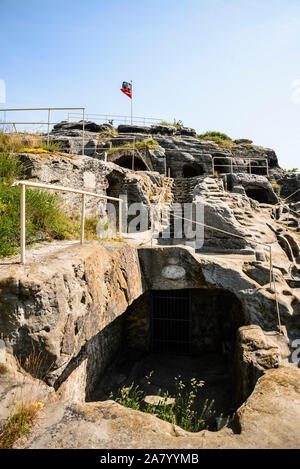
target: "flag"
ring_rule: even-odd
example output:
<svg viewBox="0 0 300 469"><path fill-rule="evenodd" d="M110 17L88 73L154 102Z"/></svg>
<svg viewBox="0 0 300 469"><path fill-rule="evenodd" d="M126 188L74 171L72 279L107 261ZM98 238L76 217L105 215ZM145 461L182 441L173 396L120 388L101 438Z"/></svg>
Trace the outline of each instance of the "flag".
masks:
<svg viewBox="0 0 300 469"><path fill-rule="evenodd" d="M131 99L132 99L132 87L131 83L124 81L122 84L122 86L121 91L125 94Z"/></svg>

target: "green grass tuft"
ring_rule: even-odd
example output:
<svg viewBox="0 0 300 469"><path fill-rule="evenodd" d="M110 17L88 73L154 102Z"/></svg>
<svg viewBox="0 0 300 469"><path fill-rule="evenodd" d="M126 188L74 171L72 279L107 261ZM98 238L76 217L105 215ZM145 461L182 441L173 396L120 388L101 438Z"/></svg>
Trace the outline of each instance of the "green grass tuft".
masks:
<svg viewBox="0 0 300 469"><path fill-rule="evenodd" d="M234 143L231 138L227 135L223 133L215 131L208 131L203 134L196 135L199 140L207 140L215 142L217 144L223 148L225 148L230 149L234 144Z"/></svg>

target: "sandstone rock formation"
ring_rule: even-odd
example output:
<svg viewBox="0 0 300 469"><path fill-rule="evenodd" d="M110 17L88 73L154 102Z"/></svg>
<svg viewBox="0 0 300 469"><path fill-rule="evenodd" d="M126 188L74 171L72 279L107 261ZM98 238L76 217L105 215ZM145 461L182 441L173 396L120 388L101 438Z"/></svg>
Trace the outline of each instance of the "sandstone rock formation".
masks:
<svg viewBox="0 0 300 469"><path fill-rule="evenodd" d="M300 234L299 192L288 201L282 201L299 187L298 175L283 174L273 150L256 146L246 139L238 139L228 148L197 138L194 129L167 125L143 126L119 126L118 131L108 124L85 123L84 157L82 153L82 123L64 122L54 127L50 138L62 144L61 153L41 157L30 153L22 154L28 179L66 186L115 197L125 195L129 204L139 202L149 213L149 222L136 236L134 246L129 233L123 233L123 243L114 243L94 241L81 246L77 244L56 250L36 249L24 267L12 259L0 264L0 329L9 356L19 357L21 365L34 348L45 356L44 370L51 365L42 397L52 396L43 410L40 423L25 440L17 443L15 447L38 448L125 448L158 447L175 448L260 448L299 447L300 421L300 372L291 359L292 342L300 337ZM230 345L227 360L231 361L235 379L237 414L233 426L214 433L205 431L193 435L152 416L124 408L113 402L89 402L95 387L126 341L129 345L145 352L149 351L151 291L192 290L194 331L190 335L195 351L210 346L213 341L223 340L222 347ZM176 213L184 216L184 204L194 204L189 216L195 221L193 209L201 208L205 225L198 244L183 230L180 236L175 233ZM69 213L79 213L81 198L77 194L61 193L62 202ZM107 203L87 198L87 216L104 216ZM133 152L132 147L116 148L132 142L133 136L138 143L154 138L158 144ZM0 375L0 412L7 418L6 384ZM257 158L264 158L268 161L269 176L259 166Z"/></svg>

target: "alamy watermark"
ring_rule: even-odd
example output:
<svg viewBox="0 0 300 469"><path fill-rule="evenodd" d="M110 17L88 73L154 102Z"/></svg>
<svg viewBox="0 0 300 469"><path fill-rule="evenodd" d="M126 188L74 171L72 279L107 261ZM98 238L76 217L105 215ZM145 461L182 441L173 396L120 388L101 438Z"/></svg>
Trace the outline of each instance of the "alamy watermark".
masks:
<svg viewBox="0 0 300 469"><path fill-rule="evenodd" d="M5 362L5 343L1 338L0 341L0 364Z"/></svg>
<svg viewBox="0 0 300 469"><path fill-rule="evenodd" d="M2 104L6 103L6 85L4 80L2 79L0 79L0 104Z"/></svg>
<svg viewBox="0 0 300 469"><path fill-rule="evenodd" d="M296 339L291 342L291 348L296 349L292 352L291 357L291 361L299 366L300 360L300 339Z"/></svg>
<svg viewBox="0 0 300 469"><path fill-rule="evenodd" d="M136 203L128 204L127 195L121 195L119 198L123 200L121 214L118 212L118 208L115 204L108 202L106 206L106 215L101 218L97 226L97 233L100 239L109 239L117 237L117 228L120 224L119 216L121 216L121 229L122 233L141 233L150 232L152 238L168 239L172 238L177 239L185 239L187 244L191 243L196 249L202 249L204 242L204 204L199 204L187 203L183 204L175 203L171 205L167 204L152 204L151 208L143 203Z"/></svg>

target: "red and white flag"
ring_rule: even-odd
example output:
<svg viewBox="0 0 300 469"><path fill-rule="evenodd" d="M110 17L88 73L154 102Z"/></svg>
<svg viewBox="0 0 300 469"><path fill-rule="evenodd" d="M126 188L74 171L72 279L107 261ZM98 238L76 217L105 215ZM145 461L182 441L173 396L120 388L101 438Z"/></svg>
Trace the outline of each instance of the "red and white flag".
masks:
<svg viewBox="0 0 300 469"><path fill-rule="evenodd" d="M132 87L131 83L124 81L122 84L122 86L121 91L125 94L131 99L132 99Z"/></svg>

